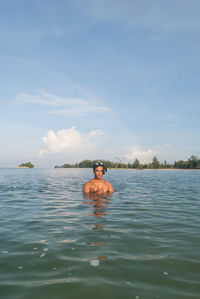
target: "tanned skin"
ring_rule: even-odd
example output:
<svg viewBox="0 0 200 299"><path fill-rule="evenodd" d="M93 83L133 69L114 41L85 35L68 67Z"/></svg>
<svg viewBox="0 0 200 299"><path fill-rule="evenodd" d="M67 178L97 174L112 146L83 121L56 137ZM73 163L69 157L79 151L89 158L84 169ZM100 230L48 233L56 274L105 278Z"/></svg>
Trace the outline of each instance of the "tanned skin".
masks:
<svg viewBox="0 0 200 299"><path fill-rule="evenodd" d="M84 184L83 191L85 194L95 193L96 194L110 194L114 192L114 190L111 184L111 183L108 182L103 180L103 167L101 166L99 166L94 169L94 178Z"/></svg>

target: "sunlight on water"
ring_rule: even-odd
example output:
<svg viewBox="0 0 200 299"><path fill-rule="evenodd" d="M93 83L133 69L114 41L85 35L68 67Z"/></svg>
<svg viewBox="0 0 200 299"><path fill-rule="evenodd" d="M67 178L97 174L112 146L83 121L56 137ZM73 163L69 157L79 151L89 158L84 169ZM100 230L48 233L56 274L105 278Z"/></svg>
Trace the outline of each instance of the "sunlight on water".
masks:
<svg viewBox="0 0 200 299"><path fill-rule="evenodd" d="M161 171L109 170L105 178L110 181L116 191L112 196L94 196L82 194L82 186L92 175L92 171L84 169L54 169L50 170L30 169L0 169L0 274L0 289L2 298L71 298L146 298L181 299L200 298L199 273L200 265L199 240L200 218L200 172L186 171Z"/></svg>

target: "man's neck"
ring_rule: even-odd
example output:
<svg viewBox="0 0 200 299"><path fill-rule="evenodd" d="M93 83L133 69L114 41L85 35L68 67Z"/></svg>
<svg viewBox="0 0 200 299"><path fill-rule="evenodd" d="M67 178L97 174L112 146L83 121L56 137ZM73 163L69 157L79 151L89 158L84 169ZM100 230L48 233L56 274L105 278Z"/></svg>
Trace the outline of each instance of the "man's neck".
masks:
<svg viewBox="0 0 200 299"><path fill-rule="evenodd" d="M103 178L96 178L95 176L94 180L101 181L103 181Z"/></svg>

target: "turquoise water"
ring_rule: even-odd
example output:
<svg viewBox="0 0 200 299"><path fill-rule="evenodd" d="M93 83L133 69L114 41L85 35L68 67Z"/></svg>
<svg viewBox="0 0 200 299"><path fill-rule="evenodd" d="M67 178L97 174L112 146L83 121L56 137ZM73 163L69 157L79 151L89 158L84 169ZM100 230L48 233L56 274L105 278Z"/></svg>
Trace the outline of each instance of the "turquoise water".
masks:
<svg viewBox="0 0 200 299"><path fill-rule="evenodd" d="M90 298L138 298L149 299L153 298L178 299L200 298L200 172L190 171L128 170L108 170L105 179L111 182L116 191L111 197L84 197L82 193L83 183L92 177L92 171L88 169L54 169L50 170L34 169L0 169L0 297L5 299L18 298L49 298Z"/></svg>

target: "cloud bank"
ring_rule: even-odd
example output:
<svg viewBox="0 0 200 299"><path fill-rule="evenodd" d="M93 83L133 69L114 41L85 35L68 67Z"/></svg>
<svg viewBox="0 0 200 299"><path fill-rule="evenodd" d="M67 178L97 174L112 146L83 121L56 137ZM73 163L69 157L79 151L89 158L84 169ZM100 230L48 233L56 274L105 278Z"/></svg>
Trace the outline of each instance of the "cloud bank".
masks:
<svg viewBox="0 0 200 299"><path fill-rule="evenodd" d="M97 137L105 135L103 134L105 133L101 130L93 130L87 134L83 134L80 132L73 126L72 128L59 130L58 132L54 132L53 130L48 130L47 135L43 137L43 142L45 143L46 147L47 148L40 150L40 155L41 157L49 154L55 154L62 153L74 155L78 155L84 152L90 153L91 152L95 150L97 143Z"/></svg>
<svg viewBox="0 0 200 299"><path fill-rule="evenodd" d="M125 156L126 159L130 161L135 161L133 160L137 159L142 163L148 163L152 161L153 157L160 153L160 150L161 152L163 148L169 148L171 145L167 142L164 143L160 145L159 143L154 149L149 148L151 149L144 150L138 147L138 146L126 148L127 152L127 153Z"/></svg>
<svg viewBox="0 0 200 299"><path fill-rule="evenodd" d="M131 161L135 161L133 160L137 159L142 163L147 163L151 162L153 157L157 154L159 150L159 145L157 148L153 149L143 150L136 146L137 147L131 147L128 149L128 153L125 156L126 159Z"/></svg>

